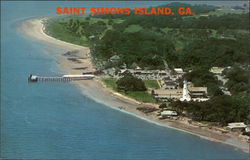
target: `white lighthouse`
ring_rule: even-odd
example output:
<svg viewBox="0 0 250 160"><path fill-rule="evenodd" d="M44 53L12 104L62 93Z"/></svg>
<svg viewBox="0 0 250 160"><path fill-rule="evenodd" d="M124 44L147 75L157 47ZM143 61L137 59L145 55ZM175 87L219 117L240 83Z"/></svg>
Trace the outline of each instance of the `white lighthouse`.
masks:
<svg viewBox="0 0 250 160"><path fill-rule="evenodd" d="M181 99L180 97L180 101L190 101L191 99L190 95L189 94L187 83L186 79L185 81L184 79L183 86L183 95Z"/></svg>

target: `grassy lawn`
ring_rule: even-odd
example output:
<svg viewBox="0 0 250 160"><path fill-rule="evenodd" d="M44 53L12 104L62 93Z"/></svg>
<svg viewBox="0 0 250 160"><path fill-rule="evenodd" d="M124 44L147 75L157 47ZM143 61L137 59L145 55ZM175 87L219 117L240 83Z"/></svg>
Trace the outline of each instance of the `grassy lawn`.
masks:
<svg viewBox="0 0 250 160"><path fill-rule="evenodd" d="M75 44L83 46L89 46L87 38L85 36L79 37L77 36L73 33L68 31L63 22L58 20L50 20L46 25L46 32L53 37L54 37L61 40Z"/></svg>
<svg viewBox="0 0 250 160"><path fill-rule="evenodd" d="M153 97L152 95L147 92L141 91L133 91L135 92L130 91L126 92L126 93L122 91L118 91L117 88L116 83L116 79L112 78L105 78L101 79L108 88L110 88L115 91L126 96L134 99L138 101L143 102L156 103L156 101ZM159 87L156 81L147 80L147 84L149 84L151 86L155 87Z"/></svg>
<svg viewBox="0 0 250 160"><path fill-rule="evenodd" d="M144 80L145 86L148 88L155 89L159 89L160 88L156 80Z"/></svg>
<svg viewBox="0 0 250 160"><path fill-rule="evenodd" d="M112 89L113 90L117 91L116 80L117 79L111 78L103 78L101 79L107 87Z"/></svg>
<svg viewBox="0 0 250 160"><path fill-rule="evenodd" d="M99 22L97 21L102 21L106 23L107 24L109 20L110 19L98 18L90 18L89 22L90 20L90 24L93 24ZM113 21L113 23L117 23L118 24L123 22L124 20L117 18L112 19ZM81 19L83 18L79 19L81 21L86 21L86 19Z"/></svg>
<svg viewBox="0 0 250 160"><path fill-rule="evenodd" d="M246 13L246 10L237 10L230 7L225 6L220 8L219 8L214 11L213 11L206 13L198 14L193 16L197 18L203 16L203 17L207 17L211 15L221 16L227 14L241 14ZM190 18L191 16L188 17L187 15L187 18Z"/></svg>
<svg viewBox="0 0 250 160"><path fill-rule="evenodd" d="M223 7L221 8L216 10L209 13L208 15L215 15L220 16L226 14L242 14L245 12L242 10L237 10L233 9L230 7Z"/></svg>
<svg viewBox="0 0 250 160"><path fill-rule="evenodd" d="M143 29L140 25L129 25L124 31L124 32L131 33L137 32Z"/></svg>
<svg viewBox="0 0 250 160"><path fill-rule="evenodd" d="M248 30L240 29L230 29L224 30L224 35L223 35L216 30L214 29L194 29L190 28L184 29L175 28L171 28L165 27L167 28L161 28L161 32L162 31L167 34L170 34L170 36L174 37L173 41L175 42L175 46L177 50L181 50L185 47L185 43L188 42L190 42L190 40L195 40L200 38L196 36L193 36L197 34L197 32L201 32L206 30L209 32L208 35L209 38L216 38L220 39L222 37L228 39L235 39L234 36L235 35L248 35L249 33L249 31Z"/></svg>
<svg viewBox="0 0 250 160"><path fill-rule="evenodd" d="M74 16L69 16L67 17L61 18L57 18L49 19L46 23L46 32L53 37L54 37L61 40L75 44L83 46L89 46L89 44L88 39L84 36L79 37L74 33L69 31L66 26L66 23L70 21L70 19L79 20L80 23L88 21L91 24L94 24L100 21L102 21L107 24L107 29L112 29L112 25L108 25L108 19L96 18L91 18L88 20L85 17L81 16L72 17ZM113 23L120 23L124 20L118 19L113 19ZM105 30L102 32L104 33L107 31Z"/></svg>
<svg viewBox="0 0 250 160"><path fill-rule="evenodd" d="M141 102L145 102L156 103L156 101L153 97L153 96L146 92L140 91L133 91L135 92L130 91L126 93L122 92L118 92L120 93L136 100Z"/></svg>

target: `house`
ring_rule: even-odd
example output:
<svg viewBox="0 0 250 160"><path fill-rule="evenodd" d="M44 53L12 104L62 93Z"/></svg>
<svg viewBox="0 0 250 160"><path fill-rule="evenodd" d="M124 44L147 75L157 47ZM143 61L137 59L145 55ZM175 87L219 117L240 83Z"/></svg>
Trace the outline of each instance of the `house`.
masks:
<svg viewBox="0 0 250 160"><path fill-rule="evenodd" d="M155 72L157 72L159 76L167 76L168 75L167 71L163 70L158 70Z"/></svg>
<svg viewBox="0 0 250 160"><path fill-rule="evenodd" d="M209 98L207 96L207 87L191 87L187 90L189 90L189 93L192 100L195 101L201 102L209 100Z"/></svg>
<svg viewBox="0 0 250 160"><path fill-rule="evenodd" d="M176 100L181 98L182 96L182 89L157 89L159 90L154 90L153 92L153 96L157 99L163 101L168 101L170 99L176 99Z"/></svg>
<svg viewBox="0 0 250 160"><path fill-rule="evenodd" d="M190 96L193 98L201 98L206 97L207 93L207 87L190 87L188 88Z"/></svg>
<svg viewBox="0 0 250 160"><path fill-rule="evenodd" d="M111 61L109 62L116 63L120 61L120 57L117 55L115 55L111 57L110 58L109 60Z"/></svg>
<svg viewBox="0 0 250 160"><path fill-rule="evenodd" d="M172 81L171 77L169 76L167 76L162 79L165 81Z"/></svg>
<svg viewBox="0 0 250 160"><path fill-rule="evenodd" d="M104 71L105 73L106 74L112 77L114 77L116 74L116 70L113 66L112 68L109 68Z"/></svg>
<svg viewBox="0 0 250 160"><path fill-rule="evenodd" d="M174 71L178 74L184 74L185 73L182 68L174 68Z"/></svg>
<svg viewBox="0 0 250 160"><path fill-rule="evenodd" d="M141 70L142 68L138 66L137 67L136 65L135 70Z"/></svg>
<svg viewBox="0 0 250 160"><path fill-rule="evenodd" d="M165 81L163 85L165 89L177 89L178 85L176 82L170 81Z"/></svg>
<svg viewBox="0 0 250 160"><path fill-rule="evenodd" d="M244 129L246 129L247 125L244 124L244 122L237 122L235 123L228 123L227 129L231 130L232 131L240 131Z"/></svg>
<svg viewBox="0 0 250 160"><path fill-rule="evenodd" d="M161 112L161 116L164 117L177 116L178 115L176 111L168 110L163 111Z"/></svg>
<svg viewBox="0 0 250 160"><path fill-rule="evenodd" d="M211 72L215 74L222 74L222 72L223 72L225 68L221 67L213 67L210 69L210 73Z"/></svg>

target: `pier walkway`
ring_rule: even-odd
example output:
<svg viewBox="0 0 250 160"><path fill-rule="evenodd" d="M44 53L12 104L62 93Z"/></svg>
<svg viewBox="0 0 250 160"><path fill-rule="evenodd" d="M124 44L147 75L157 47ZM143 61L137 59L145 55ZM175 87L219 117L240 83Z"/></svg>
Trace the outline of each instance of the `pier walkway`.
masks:
<svg viewBox="0 0 250 160"><path fill-rule="evenodd" d="M52 81L57 82L66 82L78 80L89 80L94 78L96 76L92 75L64 75L60 77L46 77L33 75L31 74L28 78L28 82L54 82Z"/></svg>

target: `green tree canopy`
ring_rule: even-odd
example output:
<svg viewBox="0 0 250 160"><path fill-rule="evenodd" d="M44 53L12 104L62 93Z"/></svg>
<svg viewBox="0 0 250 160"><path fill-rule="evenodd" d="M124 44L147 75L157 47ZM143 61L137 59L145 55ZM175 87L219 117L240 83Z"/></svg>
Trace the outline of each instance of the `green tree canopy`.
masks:
<svg viewBox="0 0 250 160"><path fill-rule="evenodd" d="M142 80L135 77L132 77L134 76L128 74L121 78L116 82L118 90L131 91L145 91L147 90L143 81Z"/></svg>

